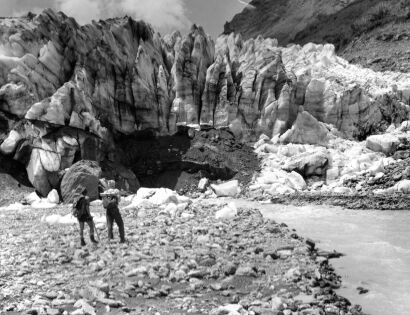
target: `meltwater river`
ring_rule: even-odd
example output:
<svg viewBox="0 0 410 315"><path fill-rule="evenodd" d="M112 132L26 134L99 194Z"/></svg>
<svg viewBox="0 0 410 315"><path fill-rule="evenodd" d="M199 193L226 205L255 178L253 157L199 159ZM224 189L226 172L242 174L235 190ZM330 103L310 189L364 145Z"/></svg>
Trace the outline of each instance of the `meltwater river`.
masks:
<svg viewBox="0 0 410 315"><path fill-rule="evenodd" d="M258 205L264 216L286 224L291 228L296 229L299 235L310 238L317 241L317 246L322 249L339 251L347 255L339 259L330 260L332 264L343 278L343 287L338 293L347 298L354 304L361 304L364 312L373 315L410 315L410 211L377 211L347 210L335 207L321 206L310 206L300 207L277 205ZM370 290L367 294L359 295L356 288L360 286Z"/></svg>

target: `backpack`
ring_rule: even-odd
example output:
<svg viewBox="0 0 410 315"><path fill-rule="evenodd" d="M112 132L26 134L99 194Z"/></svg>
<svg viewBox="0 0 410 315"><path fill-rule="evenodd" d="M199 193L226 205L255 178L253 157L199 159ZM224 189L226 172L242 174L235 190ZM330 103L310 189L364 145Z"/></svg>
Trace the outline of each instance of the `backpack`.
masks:
<svg viewBox="0 0 410 315"><path fill-rule="evenodd" d="M75 200L73 204L73 213L72 211L73 216L79 218L87 214L86 207L86 201L84 196L81 196Z"/></svg>

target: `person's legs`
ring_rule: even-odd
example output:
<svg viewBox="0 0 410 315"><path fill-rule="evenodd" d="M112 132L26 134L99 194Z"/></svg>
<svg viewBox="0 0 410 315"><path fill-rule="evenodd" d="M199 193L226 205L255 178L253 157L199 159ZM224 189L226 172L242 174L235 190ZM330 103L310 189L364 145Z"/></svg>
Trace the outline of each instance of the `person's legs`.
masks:
<svg viewBox="0 0 410 315"><path fill-rule="evenodd" d="M109 239L113 239L113 218L110 212L107 209L106 215L107 225L108 233L108 237Z"/></svg>
<svg viewBox="0 0 410 315"><path fill-rule="evenodd" d="M80 235L81 242L81 246L85 246L86 244L84 240L84 222L79 221Z"/></svg>
<svg viewBox="0 0 410 315"><path fill-rule="evenodd" d="M90 232L90 240L94 243L99 243L95 240L94 236L94 232L95 226L93 220L88 220L90 221L87 221L88 226L89 224Z"/></svg>
<svg viewBox="0 0 410 315"><path fill-rule="evenodd" d="M115 212L115 216L114 218L119 230L120 238L120 240L122 243L125 242L125 236L124 223L122 219L122 217L118 209Z"/></svg>

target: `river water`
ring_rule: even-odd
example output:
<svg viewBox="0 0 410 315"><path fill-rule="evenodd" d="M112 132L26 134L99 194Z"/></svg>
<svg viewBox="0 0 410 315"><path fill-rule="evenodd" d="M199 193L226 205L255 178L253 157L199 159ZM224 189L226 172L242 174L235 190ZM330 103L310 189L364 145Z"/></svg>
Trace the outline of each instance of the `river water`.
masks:
<svg viewBox="0 0 410 315"><path fill-rule="evenodd" d="M410 211L379 211L347 210L335 207L313 206L300 207L266 204L249 203L248 205L261 209L263 215L280 223L284 222L291 228L296 229L298 234L304 237L308 237L316 241L319 248L327 250L336 250L347 255L340 259L331 260L332 264L343 278L343 286L338 293L347 298L354 304L362 304L364 312L374 315L410 315ZM360 286L370 290L367 294L359 295L356 288ZM235 202L238 207L246 205L241 202Z"/></svg>

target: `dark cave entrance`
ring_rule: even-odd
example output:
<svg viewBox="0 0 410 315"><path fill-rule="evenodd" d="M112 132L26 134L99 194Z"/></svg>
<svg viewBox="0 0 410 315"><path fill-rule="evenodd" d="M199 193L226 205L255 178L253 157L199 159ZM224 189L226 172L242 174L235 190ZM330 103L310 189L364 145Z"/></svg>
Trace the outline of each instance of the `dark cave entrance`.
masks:
<svg viewBox="0 0 410 315"><path fill-rule="evenodd" d="M121 164L131 169L136 175L143 187L157 188L164 187L184 193L196 189L200 179L204 177L214 180L229 180L233 178L239 178L248 183L254 170L258 169L259 165L257 157L252 148L238 141L232 133L227 130L197 130L182 128L174 136L164 136L156 137L147 132L129 137L123 138L117 142L118 147L117 158Z"/></svg>

